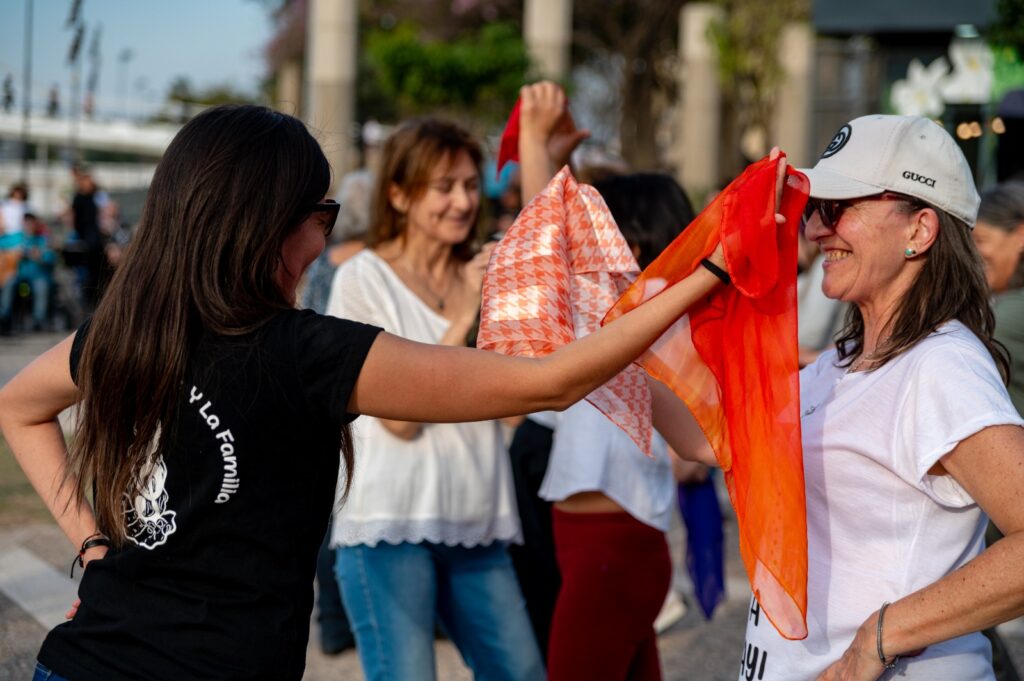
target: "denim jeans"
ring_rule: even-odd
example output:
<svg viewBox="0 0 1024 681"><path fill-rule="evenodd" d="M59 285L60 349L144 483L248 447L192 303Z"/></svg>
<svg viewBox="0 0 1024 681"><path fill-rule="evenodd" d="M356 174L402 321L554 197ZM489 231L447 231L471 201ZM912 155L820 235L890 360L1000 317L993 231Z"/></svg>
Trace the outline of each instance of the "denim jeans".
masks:
<svg viewBox="0 0 1024 681"><path fill-rule="evenodd" d="M48 310L51 284L51 279L44 277L38 277L27 281L32 292L33 306L32 314L35 325L40 325L46 322Z"/></svg>
<svg viewBox="0 0 1024 681"><path fill-rule="evenodd" d="M13 303L16 290L17 277L11 277L6 284L0 287L0 320L8 320L12 313L13 309Z"/></svg>
<svg viewBox="0 0 1024 681"><path fill-rule="evenodd" d="M67 678L55 673L37 661L32 681L69 681Z"/></svg>
<svg viewBox="0 0 1024 681"><path fill-rule="evenodd" d="M522 596L505 545L498 543L470 548L426 543L393 545L382 542L376 546L361 545L339 548L336 567L343 598L356 638L357 648L367 681L433 681L436 675L433 643L435 622L439 622L479 681L510 681L543 680L546 675Z"/></svg>

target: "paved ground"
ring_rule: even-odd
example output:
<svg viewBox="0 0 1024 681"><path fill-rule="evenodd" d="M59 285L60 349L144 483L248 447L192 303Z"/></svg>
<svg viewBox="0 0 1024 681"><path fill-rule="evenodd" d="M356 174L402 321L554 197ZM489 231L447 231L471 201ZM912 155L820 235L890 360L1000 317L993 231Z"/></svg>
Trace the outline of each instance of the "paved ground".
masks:
<svg viewBox="0 0 1024 681"><path fill-rule="evenodd" d="M64 610L74 597L76 585L66 577L72 550L56 526L35 512L0 506L0 680L30 680L36 652L48 629L61 621ZM727 525L729 595L712 622L704 622L692 607L685 617L658 639L665 681L732 681L736 680L749 598L736 552L735 526L731 523ZM331 658L321 654L316 644L318 629L312 622L305 681L355 681L363 678L353 650ZM62 338L58 335L0 338L0 385L5 383L30 360ZM472 677L449 642L437 642L439 680L468 681ZM1004 633L1018 668L1024 670L1024 621L1004 625ZM0 494L21 484L9 464L0 466ZM682 535L677 523L671 534L672 552L677 559L682 556Z"/></svg>

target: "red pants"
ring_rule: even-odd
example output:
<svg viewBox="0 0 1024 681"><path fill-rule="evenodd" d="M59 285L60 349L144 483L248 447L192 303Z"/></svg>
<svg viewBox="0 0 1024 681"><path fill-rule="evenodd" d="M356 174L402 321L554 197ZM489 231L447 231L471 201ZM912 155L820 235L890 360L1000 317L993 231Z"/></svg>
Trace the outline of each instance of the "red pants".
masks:
<svg viewBox="0 0 1024 681"><path fill-rule="evenodd" d="M661 675L653 623L663 604L671 579L671 563L665 538L662 532L640 522L625 512L601 513L569 513L556 509L552 512L556 554L562 577L562 584L555 607L549 644L548 681L574 681L582 679L609 681L660 681Z"/></svg>

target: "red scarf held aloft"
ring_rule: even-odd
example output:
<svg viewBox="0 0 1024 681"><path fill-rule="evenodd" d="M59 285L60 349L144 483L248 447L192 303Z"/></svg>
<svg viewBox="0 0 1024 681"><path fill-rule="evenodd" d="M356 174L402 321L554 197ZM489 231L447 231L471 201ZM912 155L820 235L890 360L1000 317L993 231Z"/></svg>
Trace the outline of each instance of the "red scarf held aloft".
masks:
<svg viewBox="0 0 1024 681"><path fill-rule="evenodd" d="M517 98L508 120L501 136L497 158L497 173L500 174L503 167L507 162L519 162L519 131L521 99Z"/></svg>
<svg viewBox="0 0 1024 681"><path fill-rule="evenodd" d="M638 361L652 376L672 389L687 405L707 437L722 468L738 520L741 554L754 593L773 626L787 639L806 638L807 536L799 403L796 284L797 231L810 188L806 176L788 167L781 207L774 204L777 163L786 163L784 156L773 162L766 158L752 165L726 188L640 276L604 318L606 323L643 303L646 297L688 276L721 240L732 285L718 287L706 300L691 307ZM787 223L776 229L774 213L784 214Z"/></svg>

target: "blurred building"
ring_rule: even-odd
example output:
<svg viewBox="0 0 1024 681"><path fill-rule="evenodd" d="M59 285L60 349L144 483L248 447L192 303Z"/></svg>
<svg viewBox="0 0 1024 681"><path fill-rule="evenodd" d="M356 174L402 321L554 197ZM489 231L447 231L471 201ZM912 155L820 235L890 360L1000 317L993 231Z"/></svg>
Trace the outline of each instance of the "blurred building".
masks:
<svg viewBox="0 0 1024 681"><path fill-rule="evenodd" d="M717 46L708 28L725 17L722 2L685 2L678 14L678 48L675 114L661 131L662 167L672 169L691 196L699 198L728 180L746 162L778 143L796 165L811 165L836 131L847 120L871 112L921 114L936 119L954 133L975 170L979 185L996 181L997 136L1005 134L1004 148L1015 136L1015 124L996 119L997 101L1003 94L993 89L993 57L981 38L997 19L996 0L808 0L809 20L787 24L779 34L776 59L784 74L774 93L770 121L748 126L723 94ZM288 0L276 14L280 29L268 49L278 108L303 116L322 139L339 176L354 163L353 145L360 126L351 107L356 86L357 3L353 0ZM571 71L570 47L573 43L573 0L523 0L523 38L540 73L559 78ZM1020 128L1024 132L1024 97L1020 102ZM1020 132L1021 150L1013 156L1024 158L1024 134Z"/></svg>
<svg viewBox="0 0 1024 681"><path fill-rule="evenodd" d="M856 3L842 0L814 0L812 23L817 34L814 64L812 129L813 149L823 150L837 129L850 118L874 112L903 112L909 104L901 104L900 97L920 100L932 97L932 103L907 112L933 116L954 133L975 169L979 183L989 161L983 145L984 135L975 135L976 130L965 131L961 124L977 124L989 135L993 134L989 124L993 114L983 102L969 100L989 97L955 89L954 77L973 80L967 85L984 88L983 78L992 78L959 61L976 59L973 51L984 47L981 36L996 19L996 0L860 0ZM923 72L912 65L915 61L924 68Z"/></svg>

